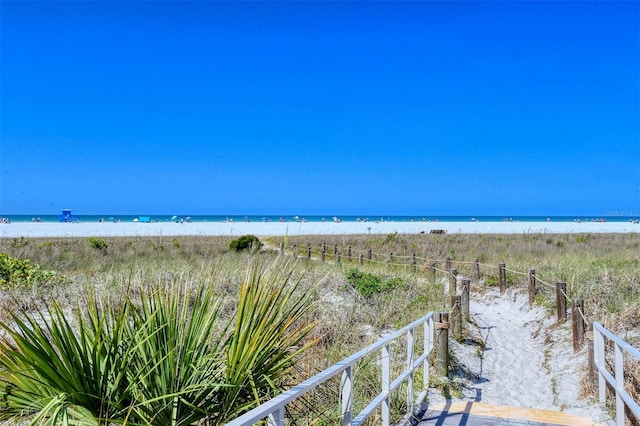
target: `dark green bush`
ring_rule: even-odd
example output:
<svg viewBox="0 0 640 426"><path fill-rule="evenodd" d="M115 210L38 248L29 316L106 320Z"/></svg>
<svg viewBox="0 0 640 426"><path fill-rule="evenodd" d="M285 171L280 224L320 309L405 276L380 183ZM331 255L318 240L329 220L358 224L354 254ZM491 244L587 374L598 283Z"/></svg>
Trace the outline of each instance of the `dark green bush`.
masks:
<svg viewBox="0 0 640 426"><path fill-rule="evenodd" d="M103 239L95 237L90 237L89 239L89 243L91 247L97 250L104 251L108 248L108 244Z"/></svg>
<svg viewBox="0 0 640 426"><path fill-rule="evenodd" d="M260 248L262 244L256 236L252 235L245 235L233 240L230 244L230 249L235 251L252 250L256 250Z"/></svg>
<svg viewBox="0 0 640 426"><path fill-rule="evenodd" d="M358 293L365 297L370 297L375 294L380 293L405 284L403 279L398 277L384 280L379 276L373 274L360 271L354 268L347 271L346 276L347 280L354 286Z"/></svg>

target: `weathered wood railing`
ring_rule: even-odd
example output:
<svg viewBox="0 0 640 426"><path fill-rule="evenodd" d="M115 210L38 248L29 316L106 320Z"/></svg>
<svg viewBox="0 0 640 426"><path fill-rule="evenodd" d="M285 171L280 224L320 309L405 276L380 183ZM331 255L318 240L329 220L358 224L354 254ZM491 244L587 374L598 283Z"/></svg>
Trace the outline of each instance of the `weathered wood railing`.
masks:
<svg viewBox="0 0 640 426"><path fill-rule="evenodd" d="M607 396L607 382L615 392L616 406L616 425L623 426L625 423L625 406L640 420L640 406L624 388L624 353L631 355L635 360L640 361L640 351L630 345L619 337L608 330L598 322L593 322L594 344L594 361L598 376L599 401L605 404ZM612 375L606 367L606 362L605 343L607 340L614 344L614 360L613 373Z"/></svg>
<svg viewBox="0 0 640 426"><path fill-rule="evenodd" d="M640 351L606 329L600 323L588 321L585 313L584 300L568 296L566 283L562 281L553 283L542 280L533 268L526 272L508 269L505 263L494 265L480 263L478 258L471 261L457 261L447 257L445 260L422 258L413 253L409 256L395 256L391 253L386 254L373 253L371 249L358 250L348 246L346 252L348 261L354 261L353 253L359 253L357 259L359 266L365 263L387 266L410 266L413 273L430 272L434 279L438 272L448 277L451 302L451 310L446 315L455 338L460 338L462 331L462 324L469 319L469 306L468 302L470 281L463 278L461 291L457 292L458 271L453 264L469 267L469 274L479 283L481 276L481 267L494 270L497 266L497 284L501 294L505 293L507 286L507 273L522 276L522 280L526 282L529 306L533 307L537 296L545 287L555 300L557 324L567 322L567 302L571 303L571 323L573 346L575 352L579 351L586 341L588 348L589 383L595 383L597 378L600 402L606 402L606 390L607 384L613 388L616 394L616 423L623 426L625 420L625 408L640 421L640 406L624 388L623 352L627 352L640 363ZM613 343L615 350L615 370L613 375L606 370L604 342L606 338ZM446 368L446 342L436 342L438 347L436 367L439 371ZM344 251L334 245L332 255L336 264L340 264L340 253ZM325 245L322 244L320 260L324 262L328 256ZM307 260L312 258L313 248L309 245L306 251ZM292 255L298 256L295 244L292 249ZM286 253L284 244L280 245L280 253ZM593 334L586 332L587 325L594 330ZM444 270L436 267L437 264L444 264ZM440 341L446 333L440 333Z"/></svg>
<svg viewBox="0 0 640 426"><path fill-rule="evenodd" d="M407 397L408 415L424 401L429 381L429 356L432 350L435 330L434 314L430 312L425 316L381 339L372 345L339 362L327 369L228 423L227 426L239 426L250 425L265 419L273 426L283 426L285 422L285 406L332 378L341 375L341 417L340 421L343 426L352 425L360 425L380 407L382 425L389 425L391 416L391 394L403 384L407 382ZM362 411L354 415L353 411L354 369L355 365L364 358L379 351L380 355L380 392ZM392 344L403 336L406 336L407 355L404 368L394 380L391 376L393 369L391 352ZM422 387L425 391L421 392L414 399L414 374L421 366L423 370L423 380ZM415 347L416 331L419 327L423 329L423 343L422 350Z"/></svg>

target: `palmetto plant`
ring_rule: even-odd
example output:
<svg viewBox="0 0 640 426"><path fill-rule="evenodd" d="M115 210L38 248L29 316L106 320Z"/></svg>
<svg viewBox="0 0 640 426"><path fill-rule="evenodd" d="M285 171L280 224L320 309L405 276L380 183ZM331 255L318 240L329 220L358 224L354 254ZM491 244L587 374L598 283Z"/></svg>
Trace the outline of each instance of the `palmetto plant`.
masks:
<svg viewBox="0 0 640 426"><path fill-rule="evenodd" d="M22 311L11 314L8 321L0 323L4 335L0 344L0 420L23 424L124 425L162 425L221 424L232 419L282 389L282 379L297 357L309 344L302 344L312 327L305 317L311 306L311 293L290 282L291 264L278 259L267 266L251 259L240 290L237 313L230 321L220 319L219 298L206 280L194 286L185 281L145 285L138 283L117 302L106 303L96 296L86 297L86 307L71 312L54 303L34 315Z"/></svg>
<svg viewBox="0 0 640 426"><path fill-rule="evenodd" d="M300 289L300 280L290 284L293 263L290 261L285 264L275 263L266 268L249 268L241 286L237 313L226 346L226 361L225 382L228 386L223 393L222 407L224 408L221 418L228 420L235 418L237 414L253 407L276 394L282 389L284 376L293 365L297 356L315 342L309 341L304 346L299 346L315 325L304 320L305 315L311 308L312 289Z"/></svg>
<svg viewBox="0 0 640 426"><path fill-rule="evenodd" d="M127 324L127 309L125 304L102 311L98 300L92 297L85 312L75 311L75 325L67 319L68 314L57 303L33 316L17 313L11 315L12 324L1 322L0 326L8 334L3 339L0 348L0 406L0 420L30 419L32 424L94 424L107 423L123 417L131 403L131 389L126 373L130 355L126 334Z"/></svg>
<svg viewBox="0 0 640 426"><path fill-rule="evenodd" d="M223 340L218 329L218 302L211 288L202 286L192 289L180 283L155 289L152 293L141 291L139 307L133 308L128 332L131 341L135 343L127 370L135 403L132 407L130 418L141 424L186 425L207 417L219 401L224 369L223 360Z"/></svg>

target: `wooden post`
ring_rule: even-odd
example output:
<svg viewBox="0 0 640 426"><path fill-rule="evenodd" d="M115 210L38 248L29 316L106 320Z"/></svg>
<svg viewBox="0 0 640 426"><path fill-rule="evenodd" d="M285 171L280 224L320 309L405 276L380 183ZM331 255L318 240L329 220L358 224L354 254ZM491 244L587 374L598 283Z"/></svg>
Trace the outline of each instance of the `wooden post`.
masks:
<svg viewBox="0 0 640 426"><path fill-rule="evenodd" d="M358 257L359 266L360 264L362 267L363 263L363 254L360 253Z"/></svg>
<svg viewBox="0 0 640 426"><path fill-rule="evenodd" d="M310 259L311 259L311 252L312 250L310 244L308 247L307 258Z"/></svg>
<svg viewBox="0 0 640 426"><path fill-rule="evenodd" d="M572 318L572 326L573 346L574 352L578 352L582 346L583 341L584 337L584 322L582 317L582 313L584 305L584 301L581 299L573 299L572 302L571 316Z"/></svg>
<svg viewBox="0 0 640 426"><path fill-rule="evenodd" d="M281 242L280 245L280 255L283 255L284 253L284 242Z"/></svg>
<svg viewBox="0 0 640 426"><path fill-rule="evenodd" d="M295 243L292 248L292 253L294 258L297 258L297 246Z"/></svg>
<svg viewBox="0 0 640 426"><path fill-rule="evenodd" d="M388 263L392 263L393 259L393 254L391 251L388 256Z"/></svg>
<svg viewBox="0 0 640 426"><path fill-rule="evenodd" d="M457 292L457 272L459 272L455 269L451 269L449 272L449 295L455 295Z"/></svg>
<svg viewBox="0 0 640 426"><path fill-rule="evenodd" d="M470 285L471 281L468 279L462 279L461 303L461 313L463 320L468 322L470 319L469 298L470 296Z"/></svg>
<svg viewBox="0 0 640 426"><path fill-rule="evenodd" d="M350 246L348 246L347 254L347 258L350 259L351 259L352 255L352 247Z"/></svg>
<svg viewBox="0 0 640 426"><path fill-rule="evenodd" d="M336 256L336 264L340 264L341 262L341 256L339 252Z"/></svg>
<svg viewBox="0 0 640 426"><path fill-rule="evenodd" d="M479 259L477 258L475 259L474 260L474 267L475 277L478 282L480 279L480 270Z"/></svg>
<svg viewBox="0 0 640 426"><path fill-rule="evenodd" d="M449 257L447 257L445 263L445 270L449 271L452 267L452 259Z"/></svg>
<svg viewBox="0 0 640 426"><path fill-rule="evenodd" d="M500 265L499 263L499 284L500 294L504 294L506 290L506 265L505 263L501 263Z"/></svg>
<svg viewBox="0 0 640 426"><path fill-rule="evenodd" d="M588 326L588 331L585 336L587 343L588 367L588 384L593 388L597 387L597 379L594 358L594 345L593 322L590 322Z"/></svg>
<svg viewBox="0 0 640 426"><path fill-rule="evenodd" d="M529 279L528 288L528 299L530 309L534 304L535 302L536 288L536 284L535 269L529 269L528 274Z"/></svg>
<svg viewBox="0 0 640 426"><path fill-rule="evenodd" d="M334 256L337 256L338 254L338 245L336 244L334 244Z"/></svg>
<svg viewBox="0 0 640 426"><path fill-rule="evenodd" d="M449 313L437 313L437 321L435 325L437 352L436 351L437 358L436 369L439 375L444 376L448 376L448 340L449 318Z"/></svg>
<svg viewBox="0 0 640 426"><path fill-rule="evenodd" d="M453 330L454 338L459 341L462 337L462 319L460 306L461 306L461 295L455 295L451 297L451 306L450 323Z"/></svg>
<svg viewBox="0 0 640 426"><path fill-rule="evenodd" d="M414 274L415 274L417 270L416 263L416 254L414 253L412 253L412 257L411 261L412 265L412 270Z"/></svg>
<svg viewBox="0 0 640 426"><path fill-rule="evenodd" d="M431 266L430 264L431 269L432 277L435 282L436 276L436 264L435 262L431 262Z"/></svg>
<svg viewBox="0 0 640 426"><path fill-rule="evenodd" d="M371 261L372 259L372 249L369 249L368 252L368 260Z"/></svg>
<svg viewBox="0 0 640 426"><path fill-rule="evenodd" d="M556 291L557 313L557 323L563 323L567 320L566 311L566 300L565 296L566 292L566 282L556 282Z"/></svg>
<svg viewBox="0 0 640 426"><path fill-rule="evenodd" d="M322 243L321 254L321 261L324 262L326 257L326 247L325 243Z"/></svg>

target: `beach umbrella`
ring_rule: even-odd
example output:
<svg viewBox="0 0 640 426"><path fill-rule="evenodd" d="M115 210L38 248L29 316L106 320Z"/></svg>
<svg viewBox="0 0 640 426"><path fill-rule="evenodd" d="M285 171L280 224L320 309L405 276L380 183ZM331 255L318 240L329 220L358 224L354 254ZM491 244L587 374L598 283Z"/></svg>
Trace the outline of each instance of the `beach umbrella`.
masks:
<svg viewBox="0 0 640 426"><path fill-rule="evenodd" d="M176 221L177 220L177 216L175 215L171 217L171 221Z"/></svg>

